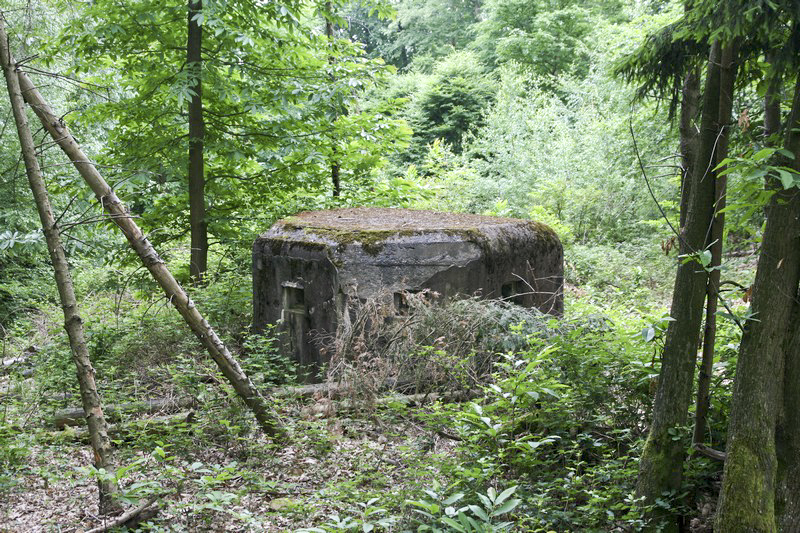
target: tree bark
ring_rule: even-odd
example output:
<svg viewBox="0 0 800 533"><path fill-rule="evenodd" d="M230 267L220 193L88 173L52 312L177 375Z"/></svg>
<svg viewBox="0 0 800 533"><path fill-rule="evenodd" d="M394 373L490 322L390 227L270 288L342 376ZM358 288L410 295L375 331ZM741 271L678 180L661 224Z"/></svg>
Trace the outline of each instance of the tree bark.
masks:
<svg viewBox="0 0 800 533"><path fill-rule="evenodd" d="M340 166L337 157L337 152L335 144L336 140L331 138L332 146L331 179L333 191L332 193L333 197L339 197L341 192L340 175ZM325 4L326 13L325 32L331 48L334 46L334 27L331 18L333 15L332 3L330 1ZM332 52L328 60L330 65L333 66L335 62L335 57ZM333 118L334 123L338 117L337 111L334 107ZM331 81L332 83L336 80L332 72L331 75Z"/></svg>
<svg viewBox="0 0 800 533"><path fill-rule="evenodd" d="M767 61L771 67L769 73L770 75L764 100L764 134L767 139L780 131L781 123L781 115L780 111L781 101L780 93L783 80L783 76L780 70L776 65L775 55L774 51L767 54Z"/></svg>
<svg viewBox="0 0 800 533"><path fill-rule="evenodd" d="M746 324L739 352L728 433L727 453L715 527L715 531L777 532L776 507L776 489L780 493L781 480L794 484L797 480L786 480L786 474L796 470L798 458L794 457L778 472L778 452L776 448L776 426L784 399L790 403L797 399L797 382L790 383L787 390L783 392L785 351L797 327L792 321L800 277L800 192L797 188L783 189L776 179L770 177L768 186L776 190L767 208L767 222L762 241L762 247L753 289L751 310L756 318ZM792 130L800 126L800 76L798 76L786 138L786 148L795 154L794 168L799 169L797 159L800 155L800 134ZM785 438L780 442L783 453L791 450L795 439ZM783 421L790 427L797 410ZM791 506L785 506L779 512L783 512Z"/></svg>
<svg viewBox="0 0 800 533"><path fill-rule="evenodd" d="M190 75L190 80L194 82L192 88L194 92L190 101L188 117L189 127L188 172L191 247L190 258L190 277L200 283L207 268L208 242L205 202L204 149L204 125L202 95L202 27L195 18L202 13L202 0L188 0L187 70Z"/></svg>
<svg viewBox="0 0 800 533"><path fill-rule="evenodd" d="M682 469L687 443L680 437L686 422L692 391L694 372L708 276L697 261L686 261L678 266L671 310L673 321L669 324L662 357L658 386L653 409L653 420L639 465L639 477L637 483L637 495L644 498L645 505L652 505L666 494L675 494L681 487ZM682 231L681 254L695 254L707 248L710 224L713 218L714 190L714 155L718 133L720 88L720 44L715 41L710 50L703 101L703 114L698 149L690 178L690 192L686 224ZM679 518L657 513L651 516L655 522L665 521L665 531L677 531ZM653 529L660 526L654 523Z"/></svg>
<svg viewBox="0 0 800 533"><path fill-rule="evenodd" d="M787 332L790 339L786 353L784 372L783 402L781 415L776 428L776 450L778 462L776 498L776 519L780 531L785 532L800 531L800 385L800 327L796 326L800 317L800 293L799 291L794 306L793 318L790 322L790 327L794 332Z"/></svg>
<svg viewBox="0 0 800 533"><path fill-rule="evenodd" d="M707 289L706 315L702 349L702 359L698 376L694 430L692 442L698 444L704 443L705 431L710 403L710 386L716 338L716 316L718 305L720 278L720 270L722 255L725 218L724 210L726 203L727 175L716 176L715 188L714 216L710 237L712 254ZM723 48L721 56L720 79L719 120L717 129L720 133L715 156L715 167L728 156L729 133L733 99L732 99L737 70L735 60L737 45L733 43Z"/></svg>
<svg viewBox="0 0 800 533"><path fill-rule="evenodd" d="M175 279L151 244L134 221L129 212L82 150L63 121L55 115L27 75L20 71L18 76L24 97L31 106L48 132L69 158L93 191L101 205L108 213L111 219L121 230L136 253L172 303L207 350L223 374L253 413L264 431L274 439L284 438L284 429L266 399L262 396L181 286Z"/></svg>
<svg viewBox="0 0 800 533"><path fill-rule="evenodd" d="M776 453L778 462L776 496L776 519L780 531L800 531L800 329L797 325L800 318L800 289L796 294L792 313L786 333L787 339L785 352L782 409L779 415L776 430ZM791 165L795 171L800 172L800 132L787 131L788 147L796 156ZM795 92L794 110L800 108L800 104L796 101L800 96L800 77ZM797 128L800 117L793 115L792 122ZM796 227L800 229L800 223L796 223ZM800 194L795 188L795 195Z"/></svg>
<svg viewBox="0 0 800 533"><path fill-rule="evenodd" d="M84 416L87 424L92 448L94 452L94 467L112 473L112 449L100 398L94 377L94 373L85 339L83 324L75 295L68 262L60 238L60 233L49 200L46 188L36 156L35 145L27 120L24 102L3 22L0 16L0 60L4 72L30 187L35 201L53 267L55 279L64 316L64 327L68 335L73 359L76 366ZM98 480L100 514L106 514L117 510L121 507L114 497L117 491L116 482L108 477Z"/></svg>
<svg viewBox="0 0 800 533"><path fill-rule="evenodd" d="M686 217L688 210L688 202L691 194L690 185L692 173L692 167L696 155L698 134L694 122L697 117L700 93L700 76L698 67L694 67L685 77L682 89L681 109L679 122L681 167L682 167L679 228L684 228L686 223Z"/></svg>

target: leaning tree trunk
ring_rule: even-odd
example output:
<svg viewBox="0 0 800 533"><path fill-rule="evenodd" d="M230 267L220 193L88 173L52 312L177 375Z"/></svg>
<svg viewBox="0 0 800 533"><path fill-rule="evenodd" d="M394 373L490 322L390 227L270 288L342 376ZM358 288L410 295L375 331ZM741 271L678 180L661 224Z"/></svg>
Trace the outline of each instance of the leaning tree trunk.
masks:
<svg viewBox="0 0 800 533"><path fill-rule="evenodd" d="M50 203L35 151L35 145L27 120L25 106L4 28L0 16L0 62L4 71L29 183L37 208L49 251L64 317L64 327L68 334L71 350L76 367L83 409L95 458L94 467L108 471L113 471L111 461L112 449L106 422L94 377L94 370L91 363L85 339L83 325L74 291L68 263L60 238L60 233ZM114 497L117 490L116 482L109 477L99 478L99 510L102 515L118 510L120 506Z"/></svg>
<svg viewBox="0 0 800 533"><path fill-rule="evenodd" d="M187 69L194 81L192 88L194 92L190 100L188 118L189 126L188 175L190 218L190 239L191 243L190 260L190 277L200 283L207 269L208 241L205 202L204 149L204 126L202 96L202 28L196 17L202 13L202 0L188 0Z"/></svg>
<svg viewBox="0 0 800 533"><path fill-rule="evenodd" d="M718 305L723 244L725 217L724 210L726 203L727 175L716 176L715 188L714 217L711 231L711 260L707 291L706 314L702 350L702 357L699 374L696 399L695 420L692 443L703 444L710 403L710 386L716 340L716 316ZM719 129L718 146L715 155L715 164L718 164L728 156L729 132L733 101L732 97L737 68L735 58L737 47L735 43L727 46L722 50L720 72Z"/></svg>
<svg viewBox="0 0 800 533"><path fill-rule="evenodd" d="M652 505L666 493L674 494L680 489L686 444L682 439L675 439L675 432L686 425L688 409L691 399L694 372L708 276L697 261L688 261L678 265L671 312L672 319L667 332L653 411L653 421L640 461L636 495L643 497L646 505ZM705 249L708 243L708 231L712 222L714 207L714 153L717 139L720 90L720 44L715 41L710 50L704 93L701 130L697 154L689 180L691 195L689 200L686 226L682 229L681 254L693 254ZM669 532L678 529L677 517L667 517L655 512L651 517L657 522L667 518L665 526Z"/></svg>
<svg viewBox="0 0 800 533"><path fill-rule="evenodd" d="M776 190L767 208L767 219L752 296L752 312L756 319L747 322L739 352L728 433L727 453L717 513L715 531L777 532L776 512L776 491L780 485L776 477L797 469L797 457L792 458L779 475L776 445L776 426L784 397L784 353L797 327L792 318L800 277L800 191L796 186L785 190L773 177L768 186ZM800 171L800 133L792 130L800 128L800 76L798 76L786 138L786 148L796 155L792 165ZM785 397L790 402L797 398L798 382L790 382ZM791 446L797 437L782 440L782 445ZM792 423L796 410L784 422ZM798 529L786 529L787 533Z"/></svg>
<svg viewBox="0 0 800 533"><path fill-rule="evenodd" d="M70 159L80 174L92 189L101 205L109 214L112 221L121 229L131 246L163 290L166 296L179 312L194 333L205 347L235 391L252 411L264 432L276 439L284 437L284 429L267 401L258 391L224 344L168 269L154 248L131 217L129 212L82 150L60 117L55 115L27 75L20 71L18 76L24 97L39 117L46 130Z"/></svg>

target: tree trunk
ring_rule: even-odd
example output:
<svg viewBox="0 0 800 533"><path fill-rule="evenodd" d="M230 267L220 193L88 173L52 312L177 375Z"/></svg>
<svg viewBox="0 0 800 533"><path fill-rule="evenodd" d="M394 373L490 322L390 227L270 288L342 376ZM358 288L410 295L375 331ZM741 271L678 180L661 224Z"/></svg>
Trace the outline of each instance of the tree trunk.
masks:
<svg viewBox="0 0 800 533"><path fill-rule="evenodd" d="M764 134L767 139L780 131L781 123L781 114L780 110L781 104L781 99L780 95L782 87L783 75L776 66L775 52L768 52L766 61L770 64L769 77L764 102Z"/></svg>
<svg viewBox="0 0 800 533"><path fill-rule="evenodd" d="M698 67L694 67L685 77L682 89L681 109L679 122L681 165L682 169L681 182L680 210L679 227L684 229L686 222L686 217L688 209L688 203L690 196L690 181L692 174L692 167L696 155L698 134L693 122L697 116L700 93L700 76Z"/></svg>
<svg viewBox="0 0 800 533"><path fill-rule="evenodd" d="M188 0L187 70L190 75L190 84L194 81L193 89L195 93L190 100L188 117L189 123L188 177L189 191L191 248L190 257L190 277L200 283L207 268L208 242L205 203L204 148L204 126L202 96L202 27L195 18L202 13L202 0Z"/></svg>
<svg viewBox="0 0 800 533"><path fill-rule="evenodd" d="M658 386L653 409L653 421L640 461L636 495L643 497L646 505L651 505L665 493L674 494L681 488L682 468L687 446L683 438L677 438L685 425L692 392L693 379L708 276L697 261L687 261L678 266L671 310L673 321L669 324L662 357ZM714 152L716 147L720 92L720 45L715 41L710 50L703 101L703 113L698 151L689 180L691 193L688 204L687 221L682 231L681 253L693 254L704 250L708 243L709 230L713 217L714 191ZM667 518L666 531L677 531L677 517L668 517L657 513L651 517L656 521Z"/></svg>
<svg viewBox="0 0 800 533"><path fill-rule="evenodd" d="M785 532L800 531L800 385L800 327L796 326L800 317L800 291L795 300L793 316L789 328L795 330L787 332L790 339L786 353L784 372L783 404L776 431L776 450L778 462L776 498L776 519L780 531Z"/></svg>
<svg viewBox="0 0 800 533"><path fill-rule="evenodd" d="M716 176L715 185L715 197L714 216L710 238L712 255L707 290L706 314L702 353L702 360L699 373L696 401L695 422L692 443L702 444L705 437L705 430L710 403L710 386L716 338L716 315L718 304L725 217L723 210L726 203L727 175ZM734 83L736 78L737 68L735 58L737 47L735 43L727 46L722 51L720 68L719 133L718 145L715 156L715 166L728 157L728 147Z"/></svg>
<svg viewBox="0 0 800 533"><path fill-rule="evenodd" d="M333 197L339 197L341 189L340 180L340 166L337 157L337 152L335 144L336 140L333 137L331 140L332 146L331 179L333 191ZM334 27L331 18L333 16L332 9L332 4L330 1L325 4L326 13L325 32L331 48L334 46ZM338 112L334 107L333 114L332 127L338 117ZM332 52L329 58L329 63L332 67L335 62L335 57ZM332 72L331 75L331 81L332 83L336 80Z"/></svg>
<svg viewBox="0 0 800 533"><path fill-rule="evenodd" d="M53 268L64 317L64 327L68 335L80 389L84 416L87 424L91 443L94 453L94 467L113 473L111 460L112 450L101 402L97 389L85 339L83 325L74 291L68 264L36 155L34 141L27 120L24 103L16 71L16 66L12 60L7 36L0 16L0 57L6 80L29 183L39 215ZM99 480L99 510L102 515L121 508L115 498L117 487L114 479L104 478Z"/></svg>
<svg viewBox="0 0 800 533"><path fill-rule="evenodd" d="M777 190L767 208L767 221L752 296L752 311L756 318L746 324L739 352L728 433L727 453L715 527L717 531L777 532L776 511L776 489L780 495L778 475L788 486L796 484L798 479L786 479L787 474L797 469L797 457L790 458L779 473L776 445L776 426L783 401L790 402L792 410L783 421L787 428L797 428L791 425L796 414L797 382L786 382L790 385L783 395L785 351L798 325L791 322L800 280L800 192L796 187L786 190L774 178L770 178L768 186ZM786 148L796 155L792 164L797 170L800 154L800 134L791 130L800 127L800 76L798 76L786 138ZM782 452L787 453L795 443L796 436L781 439ZM779 500L779 510L788 521L794 520L785 513L793 507ZM798 497L793 494L789 499L792 503Z"/></svg>
<svg viewBox="0 0 800 533"><path fill-rule="evenodd" d="M201 342L240 397L251 410L265 433L276 439L284 437L284 430L265 398L261 396L252 382L180 285L175 279L149 241L143 234L125 207L82 150L62 120L54 114L26 74L19 71L18 76L25 98L39 117L45 128L70 159L78 171L94 192L99 202L109 214L112 221L121 229L131 246L172 303Z"/></svg>

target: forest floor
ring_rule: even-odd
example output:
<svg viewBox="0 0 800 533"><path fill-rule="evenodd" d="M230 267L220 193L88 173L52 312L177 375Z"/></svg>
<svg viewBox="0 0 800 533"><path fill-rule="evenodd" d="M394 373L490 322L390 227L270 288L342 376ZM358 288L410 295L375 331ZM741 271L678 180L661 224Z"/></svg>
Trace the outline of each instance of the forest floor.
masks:
<svg viewBox="0 0 800 533"><path fill-rule="evenodd" d="M265 438L242 433L241 428L197 412L193 421L165 431L158 423L153 431L142 417L135 434L128 434L117 443L115 460L119 469L126 469L119 487L131 505L158 493L162 508L151 522L165 531L293 531L326 523L344 525L348 520L377 521L390 513L396 517L422 482L432 487L440 476L437 466L452 460L453 442L421 427L410 418L391 408L357 416L337 415L322 401L324 413L310 414L297 403L283 405L283 416L298 416L299 422L292 423L292 436L288 445L275 445ZM86 475L92 460L90 449L71 428L61 432L50 429L26 427L30 444L26 451L28 464L7 488L0 516L0 532L46 531L79 532L104 525L97 508L97 484ZM28 411L28 416L35 420L36 414Z"/></svg>

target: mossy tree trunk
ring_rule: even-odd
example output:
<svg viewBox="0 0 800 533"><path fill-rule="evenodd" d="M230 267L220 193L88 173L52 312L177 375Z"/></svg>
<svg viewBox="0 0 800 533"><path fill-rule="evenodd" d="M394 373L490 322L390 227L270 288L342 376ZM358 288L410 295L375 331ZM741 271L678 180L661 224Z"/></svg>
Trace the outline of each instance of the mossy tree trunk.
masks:
<svg viewBox="0 0 800 533"><path fill-rule="evenodd" d="M663 352L651 427L640 461L636 495L644 498L645 505L653 505L658 498L669 498L681 488L683 463L687 444L684 434L691 397L708 275L697 261L687 261L678 266L670 316L674 319L669 325ZM721 46L715 41L710 50L703 98L701 131L695 161L688 176L690 195L685 226L682 230L681 254L692 254L704 250L708 244L709 230L714 214L714 156L719 127L720 75ZM666 521L665 526L669 532L677 530L679 517L665 516L661 512L651 515L654 529L657 522Z"/></svg>
<svg viewBox="0 0 800 533"><path fill-rule="evenodd" d="M767 208L767 221L752 296L752 311L756 319L747 322L740 347L728 434L727 452L715 530L722 532L751 532L798 531L790 524L797 524L797 493L791 494L781 488L793 490L798 482L798 455L788 456L797 444L798 437L795 433L798 429L798 381L787 381L796 371L794 353L785 361L785 352L796 336L797 324L792 322L800 280L800 190L796 187L784 190L776 179L770 179L767 186L776 190ZM800 76L797 77L789 124L786 129L786 148L796 155L793 161L785 162L800 170L800 132L794 130L800 127ZM776 503L779 516L789 527L779 529L776 517ZM782 409L783 414L776 444L776 428ZM790 371L784 376L784 368Z"/></svg>
<svg viewBox="0 0 800 533"><path fill-rule="evenodd" d="M700 65L693 64L684 78L681 93L681 103L679 121L679 129L680 137L679 150L681 158L681 186L679 220L679 227L683 228L686 224L692 172L692 167L696 158L698 134L695 122L698 116L700 97ZM684 7L687 12L691 9L687 2Z"/></svg>
<svg viewBox="0 0 800 533"><path fill-rule="evenodd" d="M681 186L679 226L683 228L686 223L686 217L688 210L688 202L690 195L690 180L692 173L692 167L696 154L698 133L694 124L698 111L700 92L700 79L699 68L693 67L685 77L682 89L681 109L679 122L681 165Z"/></svg>
<svg viewBox="0 0 800 533"><path fill-rule="evenodd" d="M75 294L68 262L62 244L59 229L52 210L45 184L37 158L34 140L27 119L24 102L6 33L0 15L0 63L3 68L29 183L37 208L51 261L64 317L64 327L68 335L71 351L76 368L83 409L94 454L94 467L113 472L111 460L112 448L104 413L94 377L95 372L91 362L85 338L83 324ZM100 514L106 514L120 509L119 502L115 499L117 484L111 477L105 477L98 480Z"/></svg>

